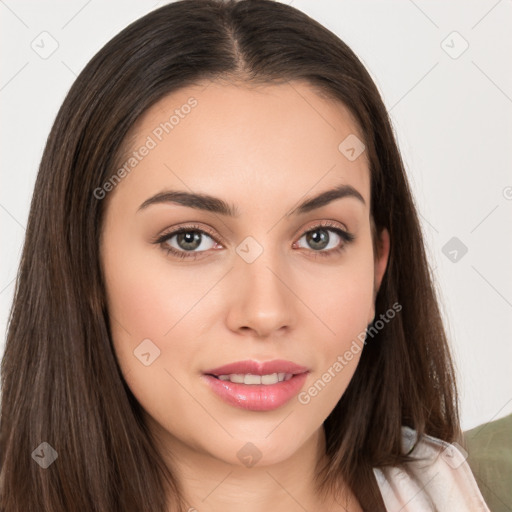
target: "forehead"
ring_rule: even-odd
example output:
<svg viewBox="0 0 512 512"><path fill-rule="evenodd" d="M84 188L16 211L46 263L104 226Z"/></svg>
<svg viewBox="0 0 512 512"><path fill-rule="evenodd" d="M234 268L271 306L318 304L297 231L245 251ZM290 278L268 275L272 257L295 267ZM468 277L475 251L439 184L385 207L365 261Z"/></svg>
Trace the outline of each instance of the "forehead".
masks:
<svg viewBox="0 0 512 512"><path fill-rule="evenodd" d="M313 188L318 191L340 184L350 184L357 188L369 205L369 168L365 150L356 159L348 158L346 152L347 141L359 151L363 147L363 135L354 117L347 107L340 102L321 97L305 82L292 82L276 85L225 84L217 82L206 82L175 91L157 102L141 116L126 139L126 149L121 164L126 164L133 152L145 147L150 147L132 168L130 175L119 188L130 186L141 194L155 193L165 186L209 193L228 192L239 193L243 187L249 195L260 186L277 191L286 191L297 200Z"/></svg>

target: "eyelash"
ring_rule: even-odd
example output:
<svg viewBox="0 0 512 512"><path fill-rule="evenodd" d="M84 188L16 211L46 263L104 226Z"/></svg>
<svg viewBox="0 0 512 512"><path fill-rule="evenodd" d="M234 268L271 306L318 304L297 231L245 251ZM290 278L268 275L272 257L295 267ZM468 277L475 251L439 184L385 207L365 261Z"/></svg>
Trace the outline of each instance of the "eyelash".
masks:
<svg viewBox="0 0 512 512"><path fill-rule="evenodd" d="M219 243L211 233L201 228L197 225L190 225L181 227L173 231L164 234L156 239L153 243L160 245L167 255L171 254L181 259L197 259L197 254L207 251L192 252L194 251L179 251L174 248L164 244L173 237L182 233L193 232L198 232L208 236L217 243ZM299 240L305 235L311 232L324 228L330 228L324 230L335 232L344 242L334 249L317 251L311 250L317 255L323 257L330 257L340 253L346 248L346 244L350 243L355 239L354 235L337 227L328 221L325 221L314 226L306 231L300 236Z"/></svg>

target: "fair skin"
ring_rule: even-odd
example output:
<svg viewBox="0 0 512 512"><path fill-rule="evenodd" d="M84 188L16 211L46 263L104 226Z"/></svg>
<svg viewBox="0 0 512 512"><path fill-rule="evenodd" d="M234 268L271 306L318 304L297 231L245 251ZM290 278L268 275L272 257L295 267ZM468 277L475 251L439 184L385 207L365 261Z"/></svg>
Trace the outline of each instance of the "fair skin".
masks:
<svg viewBox="0 0 512 512"><path fill-rule="evenodd" d="M101 262L104 271L114 347L127 384L144 409L148 423L166 460L182 484L187 502L199 512L243 510L247 512L323 510L362 510L348 488L344 499L320 501L313 484L315 462L326 455L323 423L343 394L357 366L360 352L306 405L295 398L273 411L242 410L224 402L202 381L202 371L236 361L286 359L310 369L303 390L310 388L345 351L374 318L374 301L388 262L389 236L384 229L374 252L370 220L370 175L366 153L351 162L337 147L351 133L363 139L355 120L342 104L321 98L305 83L252 87L210 83L173 92L146 111L132 130L129 153L143 146L150 135L158 143L109 194L101 241ZM215 196L237 207L238 218L170 202L153 204L139 211L139 206L150 197L169 189ZM302 201L341 185L350 185L363 197L346 196L304 213L287 215ZM206 232L193 249L176 235L162 243L153 243L159 236L191 224ZM153 132L192 96L198 104L158 141ZM157 346L161 354L147 367L133 353L145 338ZM263 252L250 264L235 251L248 235L257 241ZM247 442L255 446L262 458L249 468L236 455ZM331 226L350 232L356 239L346 243ZM197 258L182 259L166 252L169 247ZM330 241L323 246L313 244L321 235ZM316 238L308 240L306 233L316 228ZM330 226L317 229L317 224L328 221Z"/></svg>

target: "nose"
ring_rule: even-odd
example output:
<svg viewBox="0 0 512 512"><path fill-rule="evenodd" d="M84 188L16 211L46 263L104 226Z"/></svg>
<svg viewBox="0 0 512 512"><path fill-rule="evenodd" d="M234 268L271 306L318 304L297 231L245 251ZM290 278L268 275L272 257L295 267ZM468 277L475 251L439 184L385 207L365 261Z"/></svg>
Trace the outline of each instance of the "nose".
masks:
<svg viewBox="0 0 512 512"><path fill-rule="evenodd" d="M227 320L228 327L234 332L249 333L255 336L265 338L291 329L295 326L297 301L293 291L293 285L290 271L286 269L283 261L278 261L279 257L275 255L271 255L269 251L264 251L262 255L250 264L238 257L234 268L230 274L230 280L229 287L232 291L229 298Z"/></svg>

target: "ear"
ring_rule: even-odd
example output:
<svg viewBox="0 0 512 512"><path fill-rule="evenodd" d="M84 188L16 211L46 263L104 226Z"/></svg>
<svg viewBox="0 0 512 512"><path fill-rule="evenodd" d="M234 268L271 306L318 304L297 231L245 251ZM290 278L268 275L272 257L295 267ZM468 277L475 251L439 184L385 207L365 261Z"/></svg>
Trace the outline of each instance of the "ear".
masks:
<svg viewBox="0 0 512 512"><path fill-rule="evenodd" d="M383 228L377 240L375 251L374 266L374 291L371 312L371 317L369 318L368 325L372 322L375 316L375 302L377 294L379 290L387 267L390 249L390 236L387 229Z"/></svg>

